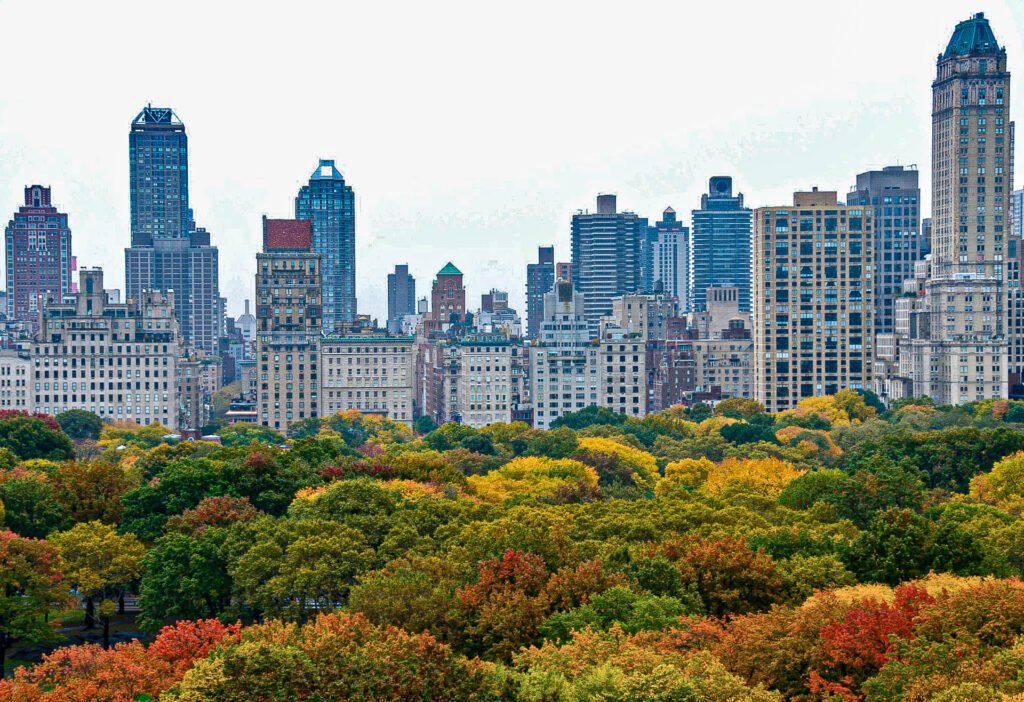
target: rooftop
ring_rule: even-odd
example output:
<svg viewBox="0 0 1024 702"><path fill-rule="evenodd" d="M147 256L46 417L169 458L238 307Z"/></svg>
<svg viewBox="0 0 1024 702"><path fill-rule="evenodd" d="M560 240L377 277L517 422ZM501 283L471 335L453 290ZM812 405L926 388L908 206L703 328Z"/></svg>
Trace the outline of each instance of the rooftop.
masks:
<svg viewBox="0 0 1024 702"><path fill-rule="evenodd" d="M333 159L320 159L318 167L310 176L310 180L343 180L343 177L336 167Z"/></svg>
<svg viewBox="0 0 1024 702"><path fill-rule="evenodd" d="M264 218L264 251L281 250L310 250L312 246L311 231L311 224L309 220L286 219L270 219Z"/></svg>
<svg viewBox="0 0 1024 702"><path fill-rule="evenodd" d="M988 20L984 17L984 13L978 12L969 19L959 23L956 27L944 53L943 57L958 55L999 53L1000 48L992 31Z"/></svg>
<svg viewBox="0 0 1024 702"><path fill-rule="evenodd" d="M133 121L133 125L143 125L158 124L180 126L184 126L179 117L175 114L171 108L154 108L150 103L139 113Z"/></svg>
<svg viewBox="0 0 1024 702"><path fill-rule="evenodd" d="M438 271L437 275L463 275L461 271L450 261L439 271Z"/></svg>

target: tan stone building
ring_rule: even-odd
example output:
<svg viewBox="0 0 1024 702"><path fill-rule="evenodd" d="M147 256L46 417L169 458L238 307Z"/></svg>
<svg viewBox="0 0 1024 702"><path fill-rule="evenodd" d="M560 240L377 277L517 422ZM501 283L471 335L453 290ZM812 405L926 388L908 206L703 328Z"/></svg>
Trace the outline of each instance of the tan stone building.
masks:
<svg viewBox="0 0 1024 702"><path fill-rule="evenodd" d="M328 336L321 340L321 388L319 397L323 414L328 416L343 411L354 409L366 414L374 414L412 425L415 394L415 338L410 336L390 335L382 330L374 333L345 336Z"/></svg>
<svg viewBox="0 0 1024 702"><path fill-rule="evenodd" d="M606 320L605 325L615 327L629 334L636 334L645 339L665 339L665 320L678 317L680 310L679 302L676 297L659 294L633 294L612 298L612 313Z"/></svg>
<svg viewBox="0 0 1024 702"><path fill-rule="evenodd" d="M256 276L258 392L259 419L261 424L283 431L293 422L303 418L321 416L318 394L320 388L319 359L322 306L322 274L319 255L313 251L309 220L271 220L263 218L263 251L257 254L257 271Z"/></svg>
<svg viewBox="0 0 1024 702"><path fill-rule="evenodd" d="M868 389L872 387L874 308L872 274L874 259L874 240L872 208L839 205L836 191L795 192L792 206L763 207L756 210L753 254L753 317L755 398L773 412L791 408L805 397L833 394L843 388Z"/></svg>

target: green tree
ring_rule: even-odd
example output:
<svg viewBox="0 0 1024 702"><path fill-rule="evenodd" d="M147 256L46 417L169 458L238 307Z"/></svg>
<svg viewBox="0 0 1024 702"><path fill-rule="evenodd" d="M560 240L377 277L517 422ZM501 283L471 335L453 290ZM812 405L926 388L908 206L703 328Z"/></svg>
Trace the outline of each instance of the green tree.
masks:
<svg viewBox="0 0 1024 702"><path fill-rule="evenodd" d="M7 528L24 537L31 538L43 538L66 525L66 519L60 505L54 497L53 486L45 474L39 471L18 469L0 473L0 501L5 507Z"/></svg>
<svg viewBox="0 0 1024 702"><path fill-rule="evenodd" d="M99 416L91 412L80 409L71 409L57 414L54 418L64 432L73 440L91 439L95 440L99 439L103 423Z"/></svg>
<svg viewBox="0 0 1024 702"><path fill-rule="evenodd" d="M270 428L255 424L240 422L223 427L219 433L223 446L244 446L255 442L259 444L281 445L285 443L286 439L284 435Z"/></svg>
<svg viewBox="0 0 1024 702"><path fill-rule="evenodd" d="M70 460L75 455L70 438L57 425L54 429L43 420L36 417L22 416L10 416L0 419L0 447L7 448L22 460L27 460L39 458L53 461Z"/></svg>
<svg viewBox="0 0 1024 702"><path fill-rule="evenodd" d="M429 416L421 415L414 420L413 427L416 432L422 434L428 434L437 428L436 424Z"/></svg>
<svg viewBox="0 0 1024 702"><path fill-rule="evenodd" d="M224 612L230 601L232 582L228 572L228 565L222 549L228 535L228 528L212 527L193 535L170 533L160 538L146 554L141 563L142 577L139 591L142 613L138 619L140 625L151 631L159 630L167 619L197 619L218 617Z"/></svg>
<svg viewBox="0 0 1024 702"><path fill-rule="evenodd" d="M87 622L94 612L99 614L103 627L103 647L109 649L109 634L110 618L117 610L117 603L131 585L139 579L145 548L133 534L118 535L113 527L97 521L79 524L67 531L53 534L48 540L58 549L60 568L67 580L85 600L87 608Z"/></svg>
<svg viewBox="0 0 1024 702"><path fill-rule="evenodd" d="M56 548L44 541L21 537L10 531L0 531L0 678L4 675L5 652L15 638L30 645L59 639L54 628L45 621L51 605L70 602L69 592L58 567L58 554Z"/></svg>
<svg viewBox="0 0 1024 702"><path fill-rule="evenodd" d="M323 426L320 417L308 417L299 420L289 425L288 430L289 437L296 440L317 435Z"/></svg>
<svg viewBox="0 0 1024 702"><path fill-rule="evenodd" d="M359 532L344 525L317 519L295 520L263 518L244 531L252 536L245 542L251 544L230 564L229 571L234 583L234 593L239 602L264 617L287 617L303 621L316 612L335 608L344 603L357 574L368 570L374 563L374 555Z"/></svg>
<svg viewBox="0 0 1024 702"><path fill-rule="evenodd" d="M557 418L550 424L550 428L566 427L577 430L592 425L608 425L617 426L622 425L625 420L625 416L615 412L608 408L591 405L576 412L565 414Z"/></svg>
<svg viewBox="0 0 1024 702"><path fill-rule="evenodd" d="M867 531L861 533L853 544L847 559L847 566L856 573L862 581L883 582L892 585L923 576L928 572L929 552L932 541L932 524L910 510L893 507L879 513L873 518Z"/></svg>

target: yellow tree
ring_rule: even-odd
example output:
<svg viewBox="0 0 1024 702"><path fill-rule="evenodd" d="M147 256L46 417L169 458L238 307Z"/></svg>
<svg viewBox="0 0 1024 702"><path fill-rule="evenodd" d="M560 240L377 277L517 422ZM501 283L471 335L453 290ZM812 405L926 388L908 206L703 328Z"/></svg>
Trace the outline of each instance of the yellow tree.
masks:
<svg viewBox="0 0 1024 702"><path fill-rule="evenodd" d="M483 499L490 501L499 501L518 496L553 497L557 489L564 486L574 486L581 482L586 486L593 487L598 483L598 477L594 468L572 459L552 459L540 457L519 457L484 476L469 476L468 483L470 490Z"/></svg>
<svg viewBox="0 0 1024 702"><path fill-rule="evenodd" d="M611 438L589 437L579 439L579 447L574 457L595 468L601 477L612 479L619 476L627 478L642 489L653 490L659 477L656 458L645 451L619 443Z"/></svg>
<svg viewBox="0 0 1024 702"><path fill-rule="evenodd" d="M118 602L129 586L139 578L141 570L140 564L145 552L144 545L132 534L119 535L115 528L97 521L78 524L70 530L53 534L47 539L58 550L60 570L64 573L65 579L85 601L88 621L98 612L103 625L103 648L109 648L109 632L110 618L116 611Z"/></svg>
<svg viewBox="0 0 1024 702"><path fill-rule="evenodd" d="M658 481L655 491L656 496L664 496L677 487L684 487L693 488L702 485L711 471L715 469L715 464L706 458L694 459L687 458L670 463L665 467L665 477Z"/></svg>
<svg viewBox="0 0 1024 702"><path fill-rule="evenodd" d="M709 472L702 488L706 493L716 496L722 494L728 485L741 484L767 497L776 498L788 483L806 472L795 468L792 464L775 458L757 459L739 459L729 458L720 463Z"/></svg>

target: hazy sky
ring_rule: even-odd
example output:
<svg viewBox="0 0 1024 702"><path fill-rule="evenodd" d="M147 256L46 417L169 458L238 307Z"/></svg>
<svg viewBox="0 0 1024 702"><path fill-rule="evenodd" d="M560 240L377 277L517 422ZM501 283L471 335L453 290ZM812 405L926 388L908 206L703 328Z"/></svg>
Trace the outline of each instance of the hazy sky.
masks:
<svg viewBox="0 0 1024 702"><path fill-rule="evenodd" d="M930 87L937 59L957 22L984 10L1015 74L1012 117L1020 123L1024 109L1024 3L1020 0L862 0L851 2L733 0L729 2L384 2L40 2L0 0L0 216L3 222L21 201L25 183L50 184L58 207L69 213L78 265L103 265L111 286L123 287L123 248L129 244L128 137L130 122L145 103L172 107L186 124L190 143L190 198L198 224L209 229L221 255L221 290L234 317L252 291L262 214L290 218L296 191L322 158L334 158L357 195L357 285L360 311L386 317L386 274L397 263L410 263L420 297L428 292L433 275L449 258L464 271L472 308L491 286L510 290L511 303L524 313L525 267L541 244L555 244L557 260L569 260L570 217L578 208L593 208L597 192L617 192L620 206L656 220L665 206L673 205L687 225L711 174L731 174L750 207L790 202L792 190L813 186L847 192L857 172L890 164L918 164L927 207L930 157Z"/></svg>

